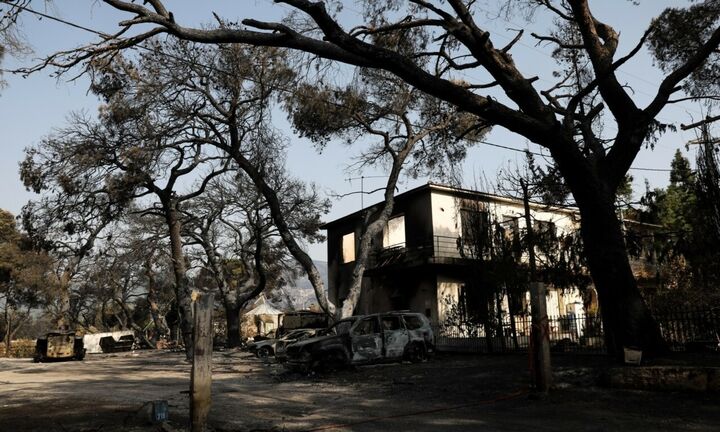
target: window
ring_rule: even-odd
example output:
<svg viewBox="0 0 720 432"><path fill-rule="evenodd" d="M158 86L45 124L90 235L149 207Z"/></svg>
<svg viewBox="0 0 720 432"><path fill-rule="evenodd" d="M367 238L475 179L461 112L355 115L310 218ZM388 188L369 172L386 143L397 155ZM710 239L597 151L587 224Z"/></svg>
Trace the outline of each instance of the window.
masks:
<svg viewBox="0 0 720 432"><path fill-rule="evenodd" d="M355 236L352 232L347 234L342 237L342 263L347 263L355 261Z"/></svg>
<svg viewBox="0 0 720 432"><path fill-rule="evenodd" d="M383 232L383 248L401 247L405 246L405 222L404 215L401 215L388 220L387 224Z"/></svg>
<svg viewBox="0 0 720 432"><path fill-rule="evenodd" d="M362 320L357 326L353 332L357 335L369 335L379 333L377 323L376 317L367 318Z"/></svg>
<svg viewBox="0 0 720 432"><path fill-rule="evenodd" d="M520 217L518 216L504 215L502 225L506 239L506 240L511 241L519 237L519 221Z"/></svg>
<svg viewBox="0 0 720 432"><path fill-rule="evenodd" d="M349 331L351 327L354 322L354 320L344 320L338 322L333 326L331 328L329 333L333 333L337 335L347 334Z"/></svg>
<svg viewBox="0 0 720 432"><path fill-rule="evenodd" d="M536 220L534 226L534 234L538 244L544 243L548 243L557 239L556 228L555 223L548 221L544 221Z"/></svg>
<svg viewBox="0 0 720 432"><path fill-rule="evenodd" d="M400 330L402 327L399 316L386 316L381 318L381 326L383 330L388 331Z"/></svg>
<svg viewBox="0 0 720 432"><path fill-rule="evenodd" d="M462 246L461 254L474 258L479 258L489 251L490 243L490 225L489 214L487 211L472 209L461 209Z"/></svg>
<svg viewBox="0 0 720 432"><path fill-rule="evenodd" d="M406 326L408 330L416 330L421 328L425 325L421 317L417 315L404 315L404 319Z"/></svg>

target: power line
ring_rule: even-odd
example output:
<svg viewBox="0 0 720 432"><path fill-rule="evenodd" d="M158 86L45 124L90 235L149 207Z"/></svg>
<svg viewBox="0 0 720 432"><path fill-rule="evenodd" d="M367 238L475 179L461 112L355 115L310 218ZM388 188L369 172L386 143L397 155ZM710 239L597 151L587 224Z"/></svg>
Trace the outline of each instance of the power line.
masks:
<svg viewBox="0 0 720 432"><path fill-rule="evenodd" d="M78 29L106 38L113 37L106 33L60 18L37 11L28 7L14 4L6 0L0 0L0 3L4 3L18 8L35 15ZM203 68L230 76L229 72L222 70L210 65L202 64L162 51L142 45L134 45L132 48L140 49L155 54L167 57L194 66L204 67ZM548 156L539 152L535 152L525 149L520 149L483 140L477 140L476 143L506 150L524 153L528 153L543 157ZM638 167L630 167L631 170L642 171L667 172L672 171L669 169ZM284 93L293 94L292 90L278 86L277 89ZM342 105L328 100L324 100L325 103L338 107L343 107ZM245 77L247 80L254 83L258 83L255 79ZM531 47L527 47L542 53L544 53ZM513 23L506 21L511 24Z"/></svg>
<svg viewBox="0 0 720 432"><path fill-rule="evenodd" d="M28 7L13 3L8 0L0 0L0 2L36 15L54 21L88 32L98 35L102 37L112 37L109 34L84 26L50 15L28 8Z"/></svg>

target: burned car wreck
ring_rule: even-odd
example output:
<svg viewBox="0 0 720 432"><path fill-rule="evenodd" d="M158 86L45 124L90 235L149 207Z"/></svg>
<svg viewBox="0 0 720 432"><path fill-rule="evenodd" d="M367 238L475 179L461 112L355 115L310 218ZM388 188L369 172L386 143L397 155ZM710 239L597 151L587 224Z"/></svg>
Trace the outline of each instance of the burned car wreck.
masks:
<svg viewBox="0 0 720 432"><path fill-rule="evenodd" d="M317 331L316 329L296 329L298 330L293 330L279 338L269 338L258 341L251 342L247 347L247 350L255 354L258 358L265 359L274 355L280 359L284 358L284 354L286 346L297 341L303 340L315 335Z"/></svg>
<svg viewBox="0 0 720 432"><path fill-rule="evenodd" d="M351 317L337 322L325 332L325 335L308 339L291 344L286 348L287 366L291 369L305 371L312 369L332 369L346 366L407 360L413 362L423 361L426 356L434 351L434 335L429 321L423 314L401 311Z"/></svg>
<svg viewBox="0 0 720 432"><path fill-rule="evenodd" d="M34 360L36 362L70 360L83 360L86 352L83 341L83 337L78 335L74 331L59 330L51 331L37 339Z"/></svg>

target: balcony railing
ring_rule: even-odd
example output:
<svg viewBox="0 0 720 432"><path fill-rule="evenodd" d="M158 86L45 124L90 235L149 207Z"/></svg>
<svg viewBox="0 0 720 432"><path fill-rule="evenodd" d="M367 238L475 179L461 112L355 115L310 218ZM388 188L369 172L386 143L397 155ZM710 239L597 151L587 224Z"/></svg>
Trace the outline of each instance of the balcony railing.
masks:
<svg viewBox="0 0 720 432"><path fill-rule="evenodd" d="M401 243L388 246L371 254L370 265L371 268L385 266L398 263L406 263L421 261L437 258L464 259L472 259L472 254L469 248L462 245L461 239L457 237L441 236L434 236L431 238L411 241L407 243Z"/></svg>

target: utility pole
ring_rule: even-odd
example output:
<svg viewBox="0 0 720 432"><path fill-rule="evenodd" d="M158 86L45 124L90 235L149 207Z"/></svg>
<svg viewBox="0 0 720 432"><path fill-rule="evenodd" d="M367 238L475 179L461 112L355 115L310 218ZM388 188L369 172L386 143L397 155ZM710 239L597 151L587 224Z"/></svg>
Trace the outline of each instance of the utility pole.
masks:
<svg viewBox="0 0 720 432"><path fill-rule="evenodd" d="M537 268L534 248L535 242L530 212L529 197L529 187L524 179L520 179L520 185L523 193L524 215L526 225L530 273L531 315L531 350L532 378L535 391L543 394L548 392L552 382L552 376L549 340L549 331L546 302L546 289L542 282L537 281Z"/></svg>

